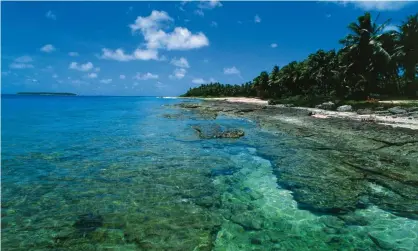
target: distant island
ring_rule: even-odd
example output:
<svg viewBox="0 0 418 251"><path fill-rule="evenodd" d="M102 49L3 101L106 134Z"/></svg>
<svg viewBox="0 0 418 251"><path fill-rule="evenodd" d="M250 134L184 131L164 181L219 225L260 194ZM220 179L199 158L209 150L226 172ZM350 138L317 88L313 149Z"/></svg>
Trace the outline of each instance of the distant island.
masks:
<svg viewBox="0 0 418 251"><path fill-rule="evenodd" d="M54 96L76 96L78 95L74 93L62 92L18 92L17 95L37 95Z"/></svg>

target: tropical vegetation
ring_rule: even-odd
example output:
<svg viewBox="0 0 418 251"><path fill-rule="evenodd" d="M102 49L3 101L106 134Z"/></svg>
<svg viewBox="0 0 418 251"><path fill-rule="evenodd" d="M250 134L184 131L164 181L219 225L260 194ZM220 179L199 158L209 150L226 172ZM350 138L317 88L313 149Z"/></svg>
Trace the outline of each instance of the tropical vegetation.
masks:
<svg viewBox="0 0 418 251"><path fill-rule="evenodd" d="M390 19L379 26L373 21L370 13L367 12L348 25L350 33L339 41L342 47L339 51L333 50L328 51L320 50L311 54L304 60L299 62L294 61L280 68L275 65L270 73L263 71L251 81L241 85L233 85L217 83L204 84L198 87L189 89L183 96L235 96L258 97L264 99L282 99L292 97L332 97L340 99L362 100L374 95L382 97L418 97L418 14L409 17L399 26L397 31L386 29Z"/></svg>

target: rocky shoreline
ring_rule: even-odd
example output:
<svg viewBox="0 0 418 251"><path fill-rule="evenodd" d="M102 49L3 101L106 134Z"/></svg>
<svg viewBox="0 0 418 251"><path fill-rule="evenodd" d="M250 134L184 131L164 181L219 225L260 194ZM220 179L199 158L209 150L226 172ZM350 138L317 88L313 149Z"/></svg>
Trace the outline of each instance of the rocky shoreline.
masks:
<svg viewBox="0 0 418 251"><path fill-rule="evenodd" d="M418 220L418 131L406 128L397 128L376 123L376 120L358 120L341 117L329 117L325 119L314 118L312 110L278 106L273 106L257 103L236 103L219 100L213 101L205 100L199 103L187 102L178 105L182 109L186 109L202 116L207 119L215 119L219 115L223 115L243 118L251 120L258 124L263 130L272 135L278 135L285 134L296 139L286 143L295 145L299 150L293 155L300 155L302 160L292 165L285 164L293 160L281 152L276 150L284 143L273 140L265 140L258 143L258 153L271 161L278 180L278 184L292 191L299 207L318 213L328 213L345 215L357 209L375 205L382 209L398 215Z"/></svg>

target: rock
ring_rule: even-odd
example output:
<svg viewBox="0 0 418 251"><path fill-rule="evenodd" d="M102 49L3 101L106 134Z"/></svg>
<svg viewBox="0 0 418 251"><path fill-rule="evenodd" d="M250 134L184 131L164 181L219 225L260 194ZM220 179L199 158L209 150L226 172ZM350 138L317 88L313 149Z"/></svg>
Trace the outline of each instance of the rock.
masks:
<svg viewBox="0 0 418 251"><path fill-rule="evenodd" d="M359 109L357 110L357 114L362 115L372 114L374 113L371 109L367 109L367 108L365 109Z"/></svg>
<svg viewBox="0 0 418 251"><path fill-rule="evenodd" d="M276 100L274 100L270 99L272 100L268 100L268 105L275 105L280 104L280 102Z"/></svg>
<svg viewBox="0 0 418 251"><path fill-rule="evenodd" d="M331 110L335 108L335 104L333 102L329 101L330 102L326 102L319 105L315 106L315 108L327 110Z"/></svg>
<svg viewBox="0 0 418 251"><path fill-rule="evenodd" d="M418 112L418 106L416 107L412 107L408 109L408 112Z"/></svg>
<svg viewBox="0 0 418 251"><path fill-rule="evenodd" d="M391 250L396 247L391 243L383 238L380 237L378 232L372 232L368 233L369 238L379 247L383 249Z"/></svg>
<svg viewBox="0 0 418 251"><path fill-rule="evenodd" d="M210 124L212 125L196 125L191 127L198 132L199 137L203 139L218 138L239 138L245 135L244 131L243 131L239 129L225 129L220 126L221 125L214 124Z"/></svg>
<svg viewBox="0 0 418 251"><path fill-rule="evenodd" d="M387 110L392 114L402 114L406 113L406 110L403 109L399 107L393 107Z"/></svg>
<svg viewBox="0 0 418 251"><path fill-rule="evenodd" d="M178 107L190 109L199 108L200 106L199 104L193 103L182 103L177 105L180 106Z"/></svg>
<svg viewBox="0 0 418 251"><path fill-rule="evenodd" d="M262 220L258 218L256 218L253 214L247 213L243 214L234 215L231 217L231 221L242 226L245 230L261 230L262 226Z"/></svg>
<svg viewBox="0 0 418 251"><path fill-rule="evenodd" d="M352 111L352 106L350 105L342 105L344 106L339 106L337 109L337 111L342 112L347 112Z"/></svg>
<svg viewBox="0 0 418 251"><path fill-rule="evenodd" d="M75 222L73 226L79 230L82 234L86 234L87 233L92 232L103 225L103 217L100 215L96 215L90 212L91 213L84 214L79 216L77 221Z"/></svg>

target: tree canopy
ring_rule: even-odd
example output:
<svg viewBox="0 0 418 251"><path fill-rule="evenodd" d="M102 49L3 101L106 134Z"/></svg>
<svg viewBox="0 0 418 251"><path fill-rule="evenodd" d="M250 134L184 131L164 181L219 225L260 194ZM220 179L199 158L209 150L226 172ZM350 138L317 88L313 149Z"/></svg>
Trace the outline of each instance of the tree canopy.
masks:
<svg viewBox="0 0 418 251"><path fill-rule="evenodd" d="M398 27L399 31L386 31L385 28L390 20L378 25L373 21L370 13L366 13L358 18L356 22L350 23L347 27L350 33L339 41L342 47L339 51L332 50L328 51L320 50L309 55L305 60L298 62L294 61L282 67L274 66L270 73L263 71L251 81L241 85L234 85L215 83L205 84L188 90L183 96L241 96L267 98L284 98L298 95L309 96L321 95L346 99L363 99L373 94L395 96L418 96L418 14L409 17Z"/></svg>

